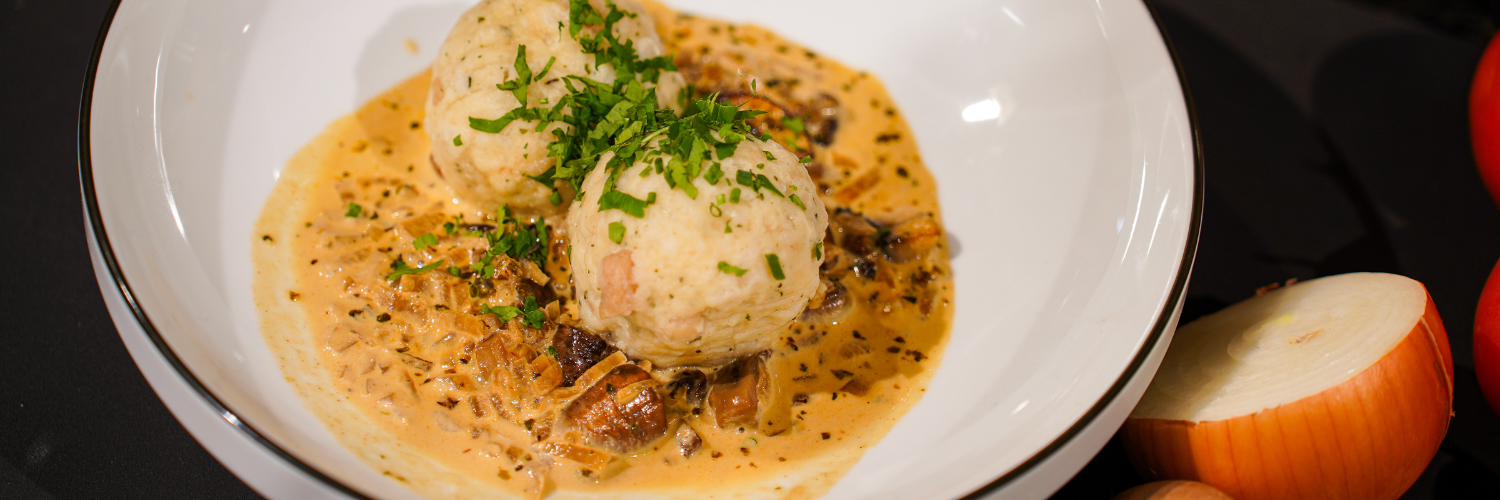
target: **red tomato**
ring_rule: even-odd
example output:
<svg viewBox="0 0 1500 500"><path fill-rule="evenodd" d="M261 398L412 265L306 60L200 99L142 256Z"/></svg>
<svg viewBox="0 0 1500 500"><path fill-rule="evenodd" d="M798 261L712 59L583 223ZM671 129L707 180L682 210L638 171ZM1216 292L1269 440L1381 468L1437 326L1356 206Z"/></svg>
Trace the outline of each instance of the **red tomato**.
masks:
<svg viewBox="0 0 1500 500"><path fill-rule="evenodd" d="M1481 388L1492 409L1500 414L1500 263L1497 263L1488 280L1479 301L1474 326L1474 363Z"/></svg>
<svg viewBox="0 0 1500 500"><path fill-rule="evenodd" d="M1494 199L1500 202L1500 35L1490 41L1479 63L1471 89L1470 102L1470 116L1472 144L1480 175Z"/></svg>

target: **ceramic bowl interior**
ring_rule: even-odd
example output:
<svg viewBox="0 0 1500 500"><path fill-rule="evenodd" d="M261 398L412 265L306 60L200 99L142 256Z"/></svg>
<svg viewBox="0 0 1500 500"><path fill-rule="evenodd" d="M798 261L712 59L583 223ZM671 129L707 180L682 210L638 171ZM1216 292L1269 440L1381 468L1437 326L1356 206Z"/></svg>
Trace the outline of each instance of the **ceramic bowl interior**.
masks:
<svg viewBox="0 0 1500 500"><path fill-rule="evenodd" d="M950 498L965 495L1036 459L1085 419L1162 336L1173 299L1185 285L1196 207L1192 129L1172 61L1148 10L1136 0L967 0L922 4L858 0L726 2L667 0L677 8L732 20L760 23L815 50L881 77L908 117L927 163L936 175L953 246L957 299L951 341L926 397L829 493L830 498ZM469 3L432 0L127 0L120 5L100 55L86 129L90 155L84 172L122 284L182 371L247 426L317 473L370 495L402 491L341 447L294 395L261 337L251 292L250 229L286 160L331 121L428 64L450 25Z"/></svg>

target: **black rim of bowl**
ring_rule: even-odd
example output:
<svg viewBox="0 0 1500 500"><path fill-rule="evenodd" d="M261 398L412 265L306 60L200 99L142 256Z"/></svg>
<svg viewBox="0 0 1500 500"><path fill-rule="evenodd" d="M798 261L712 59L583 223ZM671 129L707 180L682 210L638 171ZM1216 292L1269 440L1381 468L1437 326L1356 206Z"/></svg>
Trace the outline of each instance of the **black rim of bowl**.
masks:
<svg viewBox="0 0 1500 500"><path fill-rule="evenodd" d="M316 469L270 440L241 418L199 381L164 340L135 296L116 259L103 224L93 181L89 129L94 84L101 55L116 12L122 0L113 0L95 42L82 91L78 124L78 161L81 187L94 242L117 290L138 325L168 364L190 388L222 418L250 439L311 478L348 496L364 499L370 497ZM1149 335L1128 366L1099 400L1064 432L1028 459L985 485L962 498L978 499L998 490L1033 470L1069 444L1107 409L1139 373L1163 337L1184 296L1198 245L1203 208L1204 173L1197 115L1176 49L1167 34L1154 7L1143 1L1171 58L1188 116L1193 150L1193 192L1192 213L1187 239L1172 288Z"/></svg>

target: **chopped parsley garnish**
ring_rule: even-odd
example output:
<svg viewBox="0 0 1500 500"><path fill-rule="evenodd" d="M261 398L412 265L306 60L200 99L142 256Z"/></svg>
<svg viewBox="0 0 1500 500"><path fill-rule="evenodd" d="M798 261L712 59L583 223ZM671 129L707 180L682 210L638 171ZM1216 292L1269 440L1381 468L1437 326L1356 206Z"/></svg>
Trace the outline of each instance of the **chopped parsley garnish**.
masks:
<svg viewBox="0 0 1500 500"><path fill-rule="evenodd" d="M514 67L517 73L517 77L497 85L499 89L511 92L523 109L527 104L527 98L530 84L542 79L549 71L555 61L555 57L550 58L540 73L533 75L526 60L526 45L519 45Z"/></svg>
<svg viewBox="0 0 1500 500"><path fill-rule="evenodd" d="M625 228L623 224L619 222L611 222L608 226L609 239L618 245L622 242L625 235Z"/></svg>
<svg viewBox="0 0 1500 500"><path fill-rule="evenodd" d="M769 151L763 151L764 154L767 161L776 161L777 158Z"/></svg>
<svg viewBox="0 0 1500 500"><path fill-rule="evenodd" d="M413 240L413 246L415 250L421 250L427 247L437 245L437 239L435 235L429 233L418 237Z"/></svg>
<svg viewBox="0 0 1500 500"><path fill-rule="evenodd" d="M816 242L813 248L813 256L815 261L821 261L823 257L822 246L823 248L823 242Z"/></svg>
<svg viewBox="0 0 1500 500"><path fill-rule="evenodd" d="M523 311L519 308L514 306L499 306L493 307L481 304L480 309L482 314L494 314L502 322L507 322L521 315Z"/></svg>
<svg viewBox="0 0 1500 500"><path fill-rule="evenodd" d="M598 201L600 211L612 209L617 209L638 218L644 217L644 209L649 204L647 200L640 200L630 195L620 191L612 190L601 196Z"/></svg>
<svg viewBox="0 0 1500 500"><path fill-rule="evenodd" d="M692 183L701 176L714 185L724 175L713 160L728 158L751 133L747 120L765 113L717 103L717 95L687 101L685 93L680 97L684 110L680 115L661 105L654 88L663 72L675 72L671 54L641 59L631 41L617 38L612 27L622 19L636 16L606 2L608 12L601 12L584 0L569 0L569 35L579 42L585 54L593 55L593 66L612 65L617 78L610 84L575 75L560 77L568 93L549 107L531 108L524 93L549 70L552 60L539 75L532 75L524 58L524 47L519 48L515 65L518 76L498 86L516 95L520 106L495 119L470 117L470 128L489 133L498 133L515 120L536 121L539 133L555 121L569 126L552 129L554 139L547 145L548 157L555 159L552 168L531 178L556 190L558 181L569 182L582 200L582 179L599 165L606 152L612 154L604 166L610 173L600 199L599 210L619 209L637 217L644 217L644 204L614 188L623 169L640 162L653 163L655 168L641 172L662 174L669 185L696 200L697 189Z"/></svg>
<svg viewBox="0 0 1500 500"><path fill-rule="evenodd" d="M504 129L510 123L516 119L508 113L498 119L490 120L473 117L469 117L470 127L475 130L488 133L497 133Z"/></svg>
<svg viewBox="0 0 1500 500"><path fill-rule="evenodd" d="M523 310L524 322L533 328L540 329L547 319L545 312L540 310L535 298L528 296L524 301L524 308Z"/></svg>
<svg viewBox="0 0 1500 500"><path fill-rule="evenodd" d="M445 260L440 260L429 265L414 268L405 263L402 259L398 258L391 266L394 271L385 278L389 281L393 281L405 275L422 273L437 268L443 264Z"/></svg>
<svg viewBox="0 0 1500 500"><path fill-rule="evenodd" d="M717 266L720 271L726 274L732 274L736 276L743 276L748 270L731 265L724 261L720 261Z"/></svg>
<svg viewBox="0 0 1500 500"><path fill-rule="evenodd" d="M452 140L453 145L456 146L462 146L463 144L461 137L461 134L457 135L456 134Z"/></svg>
<svg viewBox="0 0 1500 500"><path fill-rule="evenodd" d="M480 271L483 277L492 277L493 271L492 261L496 256L505 255L518 260L531 260L540 268L545 268L545 258L547 254L547 226L545 220L539 217L534 224L523 224L513 216L508 206L502 206L500 212L500 224L492 231L480 233L487 238L490 247L480 260L471 265L471 271Z"/></svg>
<svg viewBox="0 0 1500 500"><path fill-rule="evenodd" d="M501 322L507 322L518 317L522 319L522 323L539 330L547 320L546 313L539 308L535 298L528 296L523 303L523 307L507 306L494 306L480 305L481 314L494 314Z"/></svg>
<svg viewBox="0 0 1500 500"><path fill-rule="evenodd" d="M797 117L786 116L781 119L781 124L788 129L796 133L801 134L805 132L805 126L803 121Z"/></svg>
<svg viewBox="0 0 1500 500"><path fill-rule="evenodd" d="M810 156L799 159L799 163L804 163L802 164L811 163L814 159Z"/></svg>
<svg viewBox="0 0 1500 500"><path fill-rule="evenodd" d="M776 254L766 254L765 257L772 275L778 281L785 279L785 275L781 266L779 258Z"/></svg>
<svg viewBox="0 0 1500 500"><path fill-rule="evenodd" d="M795 205L804 211L808 209L806 206L798 196L797 194L791 194L788 199Z"/></svg>
<svg viewBox="0 0 1500 500"><path fill-rule="evenodd" d="M350 202L346 208L345 217L359 217L362 213L363 209L358 203Z"/></svg>

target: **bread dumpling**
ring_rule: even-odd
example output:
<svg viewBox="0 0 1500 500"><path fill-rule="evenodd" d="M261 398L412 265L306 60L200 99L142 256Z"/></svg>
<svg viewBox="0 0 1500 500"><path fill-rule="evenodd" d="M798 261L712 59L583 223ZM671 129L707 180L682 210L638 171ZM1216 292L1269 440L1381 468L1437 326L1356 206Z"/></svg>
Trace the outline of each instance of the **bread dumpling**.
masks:
<svg viewBox="0 0 1500 500"><path fill-rule="evenodd" d="M525 176L543 174L554 162L547 155L546 145L554 140L551 130L568 125L555 122L539 132L537 122L514 121L495 134L471 129L470 118L496 120L521 104L511 91L498 89L497 85L518 78L516 57L524 45L526 62L533 76L541 73L551 57L555 59L545 75L530 85L526 97L528 108L552 107L568 92L561 78L570 74L612 84L617 76L610 64L594 67L594 56L583 52L580 44L568 33L569 7L567 0L484 0L462 15L441 47L432 69L431 91L427 103L426 126L431 140L433 168L452 186L459 197L489 208L505 204L524 214L554 214L566 210L566 203L554 206L549 198L553 188ZM636 1L615 1L616 7L635 16L626 16L614 25L614 33L622 42L629 41L642 59L662 55L664 48L655 30L655 22ZM683 84L679 73L665 72L660 75L656 90L659 103L664 107L678 109L677 96ZM607 12L604 2L592 2L600 12ZM581 36L598 27L584 28Z"/></svg>
<svg viewBox="0 0 1500 500"><path fill-rule="evenodd" d="M818 290L821 246L829 217L807 172L797 156L776 143L750 139L739 143L732 156L718 160L723 176L710 184L706 177L695 180L696 198L668 184L666 175L639 173L654 166L642 161L621 170L615 189L640 200L655 199L640 218L616 209L601 210L599 201L609 174L605 165L612 156L607 153L583 182L583 198L571 207L567 221L576 297L584 327L604 334L607 340L633 358L644 358L660 366L716 365L769 348Z"/></svg>

